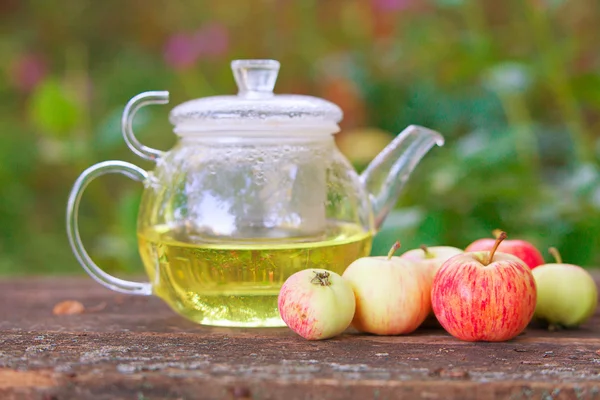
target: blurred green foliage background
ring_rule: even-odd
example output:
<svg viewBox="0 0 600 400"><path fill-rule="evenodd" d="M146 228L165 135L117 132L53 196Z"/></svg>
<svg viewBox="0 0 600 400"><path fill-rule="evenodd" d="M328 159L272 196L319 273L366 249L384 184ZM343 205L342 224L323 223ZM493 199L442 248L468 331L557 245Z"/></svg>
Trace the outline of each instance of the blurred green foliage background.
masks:
<svg viewBox="0 0 600 400"><path fill-rule="evenodd" d="M166 116L171 107L187 99L236 92L228 62L241 58L275 58L282 63L276 92L313 94L340 104L344 111L343 132L337 139L342 150L360 169L396 134L413 122L441 131L447 139L446 147L433 149L418 167L397 207L375 242L374 253L384 253L397 237L407 249L423 243L463 246L501 227L513 238L530 239L543 250L552 245L559 248L568 262L600 266L600 170L598 165L600 122L600 3L596 0L363 0L250 0L190 1L0 0L0 244L0 274L80 272L66 240L64 220L67 197L74 180L86 167L106 159L124 159L149 169L153 166L129 152L120 134L120 116L125 103L135 94L148 90L170 90L172 104L143 109L135 123L143 143L164 150L176 143ZM135 235L136 214L142 187L124 178L111 175L93 183L84 196L81 219L82 235L94 259L109 270L124 273L141 273Z"/></svg>

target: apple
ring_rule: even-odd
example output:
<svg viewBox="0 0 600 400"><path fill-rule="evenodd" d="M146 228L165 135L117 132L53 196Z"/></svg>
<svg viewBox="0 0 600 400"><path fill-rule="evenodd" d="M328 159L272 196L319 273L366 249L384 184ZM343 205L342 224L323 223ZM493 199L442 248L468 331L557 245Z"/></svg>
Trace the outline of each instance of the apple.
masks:
<svg viewBox="0 0 600 400"><path fill-rule="evenodd" d="M421 266L407 259L400 258L393 255L400 245L397 241L390 251L387 257L363 257L353 262L345 271L342 276L351 286L356 299L356 312L351 325L359 331L380 335L391 335L406 334L415 330L426 318L431 308L430 297L431 281L423 271Z"/></svg>
<svg viewBox="0 0 600 400"><path fill-rule="evenodd" d="M439 269L444 262L451 257L463 253L463 250L455 247L447 246L439 246L427 247L423 245L418 249L408 250L399 257L410 260L421 265L424 269L430 273L432 280Z"/></svg>
<svg viewBox="0 0 600 400"><path fill-rule="evenodd" d="M429 277L431 286L436 273L444 262L451 257L463 253L463 250L455 247L447 246L436 246L428 247L422 244L419 249L408 250L399 257L410 260L419 265L423 268L423 272ZM430 310L426 319L422 325L425 328L431 328L440 327L434 315L432 310Z"/></svg>
<svg viewBox="0 0 600 400"><path fill-rule="evenodd" d="M306 269L293 274L283 284L278 297L278 309L281 317L288 327L301 336L309 340L317 340L330 338L338 335L348 328L353 318L355 310L355 299L352 289L342 277L334 272L321 269Z"/></svg>
<svg viewBox="0 0 600 400"><path fill-rule="evenodd" d="M500 244L507 234L501 231L492 250L488 252L471 252L453 256L442 265L434 279L431 295L433 311L443 328L456 338L466 341L482 341L497 342L512 339L522 332L532 319L536 304L536 285L531 269L519 258L511 254L497 252Z"/></svg>
<svg viewBox="0 0 600 400"><path fill-rule="evenodd" d="M515 239L513 240L507 240L501 243L498 251L505 253L512 254L516 256L522 260L532 269L545 263L543 256L537 248L532 244L524 240ZM465 248L465 252L489 251L495 246L495 239L489 238L483 238L475 241ZM500 231L495 229L494 234L496 238Z"/></svg>
<svg viewBox="0 0 600 400"><path fill-rule="evenodd" d="M536 282L538 294L534 318L548 323L548 328L552 330L563 327L568 328L574 328L586 322L594 313L598 304L598 287L589 272L579 266L563 263L560 255L557 249L551 247L550 252L554 257L556 262L542 265L532 271Z"/></svg>

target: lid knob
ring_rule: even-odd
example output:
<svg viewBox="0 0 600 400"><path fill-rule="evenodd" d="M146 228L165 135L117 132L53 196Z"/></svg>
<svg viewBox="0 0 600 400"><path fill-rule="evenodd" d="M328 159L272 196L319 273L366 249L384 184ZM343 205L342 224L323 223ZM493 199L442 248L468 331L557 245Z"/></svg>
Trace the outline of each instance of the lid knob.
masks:
<svg viewBox="0 0 600 400"><path fill-rule="evenodd" d="M238 87L238 95L248 97L262 98L272 96L280 65L279 61L273 60L233 60L231 65L236 83Z"/></svg>

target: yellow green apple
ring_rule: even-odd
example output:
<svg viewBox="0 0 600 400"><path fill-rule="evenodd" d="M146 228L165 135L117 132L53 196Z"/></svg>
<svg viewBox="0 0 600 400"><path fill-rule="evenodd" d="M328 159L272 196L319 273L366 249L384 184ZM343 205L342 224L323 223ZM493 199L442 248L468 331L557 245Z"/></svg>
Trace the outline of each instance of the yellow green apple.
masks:
<svg viewBox="0 0 600 400"><path fill-rule="evenodd" d="M431 281L420 265L404 258L393 256L394 252L401 246L396 242L387 257L363 257L353 262L345 271L342 276L352 287L356 300L356 311L351 325L360 331L380 335L396 335L410 333L421 325L429 313L431 306L430 294L431 290Z"/></svg>
<svg viewBox="0 0 600 400"><path fill-rule="evenodd" d="M537 284L538 296L534 318L547 323L550 329L563 327L570 328L576 327L586 322L594 313L598 304L598 288L593 278L588 271L576 265L563 263L559 253L555 248L551 248L550 253L555 257L556 262L539 266L532 271Z"/></svg>

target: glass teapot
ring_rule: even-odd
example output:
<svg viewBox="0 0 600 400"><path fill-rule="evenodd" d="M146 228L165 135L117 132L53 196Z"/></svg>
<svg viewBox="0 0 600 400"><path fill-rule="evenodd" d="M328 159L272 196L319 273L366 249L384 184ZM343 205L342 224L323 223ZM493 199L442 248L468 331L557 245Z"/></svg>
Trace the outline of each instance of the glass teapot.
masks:
<svg viewBox="0 0 600 400"><path fill-rule="evenodd" d="M231 65L238 90L238 95L206 97L185 102L171 109L170 120L179 139L171 150L164 152L146 147L137 140L132 129L132 121L137 110L146 105L168 103L168 92L156 91L142 93L131 99L125 108L122 120L122 130L126 143L134 153L157 164L151 173L124 161L106 161L90 167L76 181L69 197L67 211L67 232L73 252L84 269L97 281L108 288L122 293L159 296L178 313L200 324L220 326L284 326L277 309L277 298L281 285L292 274L305 268L324 268L341 274L352 261L369 254L373 235L395 203L405 182L416 165L434 144L443 145L440 133L418 126L409 126L376 157L360 176L335 146L333 134L339 131L338 123L342 118L342 110L333 103L310 96L273 94L280 63L274 60L235 60ZM84 189L94 178L107 173L120 173L143 183L144 189L139 211L137 228L139 251L150 282L140 283L120 279L107 274L92 261L82 244L78 229L78 208Z"/></svg>

